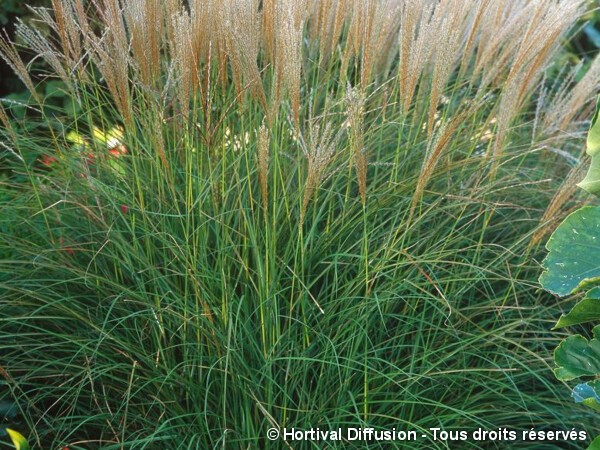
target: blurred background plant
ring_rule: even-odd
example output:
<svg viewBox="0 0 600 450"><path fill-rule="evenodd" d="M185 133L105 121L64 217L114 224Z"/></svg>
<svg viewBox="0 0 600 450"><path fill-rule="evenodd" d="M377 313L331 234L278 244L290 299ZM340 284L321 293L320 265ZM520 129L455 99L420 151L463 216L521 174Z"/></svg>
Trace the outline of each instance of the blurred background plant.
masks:
<svg viewBox="0 0 600 450"><path fill-rule="evenodd" d="M582 200L575 187L586 167L581 145L600 82L600 59L589 55L572 61L573 38L593 6L587 1L385 1L278 1L52 0L52 9L34 9L37 20L17 24L15 37L0 40L0 53L27 89L26 96L1 101L2 161L7 170L0 186L0 388L0 398L11 412L10 423L39 447L134 448L283 448L284 443L265 439L268 427L337 429L351 427L413 429L428 434L430 426L447 429L582 429L593 435L599 426L585 409L574 410L550 371L551 351L562 335L548 332L560 302L537 289L544 240L559 221ZM582 442L519 442L519 448L581 448ZM410 444L412 448L450 448L453 444L428 438ZM405 448L404 443L360 442L360 448ZM506 448L506 442L469 442L463 448ZM312 448L310 442L293 443L293 448Z"/></svg>

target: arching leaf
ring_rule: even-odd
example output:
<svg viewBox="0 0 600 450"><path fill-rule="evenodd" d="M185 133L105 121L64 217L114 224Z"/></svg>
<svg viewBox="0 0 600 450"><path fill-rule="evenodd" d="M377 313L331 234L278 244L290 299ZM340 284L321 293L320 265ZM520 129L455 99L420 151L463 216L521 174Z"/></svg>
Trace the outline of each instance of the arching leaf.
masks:
<svg viewBox="0 0 600 450"><path fill-rule="evenodd" d="M563 314L553 329L563 328L561 327L571 326L596 321L600 322L600 288L595 288L586 294L586 296L574 306L568 314Z"/></svg>
<svg viewBox="0 0 600 450"><path fill-rule="evenodd" d="M29 445L25 437L17 431L10 429L7 428L6 430L14 445L16 449L17 450L29 450Z"/></svg>

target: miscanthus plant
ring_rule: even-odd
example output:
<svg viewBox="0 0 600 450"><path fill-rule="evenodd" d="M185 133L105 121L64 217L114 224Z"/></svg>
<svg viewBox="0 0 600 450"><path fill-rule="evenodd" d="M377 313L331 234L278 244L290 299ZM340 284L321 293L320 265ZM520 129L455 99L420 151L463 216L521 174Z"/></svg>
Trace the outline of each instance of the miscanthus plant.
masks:
<svg viewBox="0 0 600 450"><path fill-rule="evenodd" d="M9 424L40 448L306 448L505 448L581 448L585 441L435 441L430 428L450 430L580 430L598 433L585 411L574 411L550 372L550 352L559 338L549 333L556 301L537 290L539 244L570 207L582 167L581 137L600 78L600 62L559 68L552 66L570 32L589 5L584 1L446 1L169 0L54 0L52 10L37 9L38 22L17 24L19 45L0 38L0 53L32 93L26 106L3 101L0 114L3 157L11 172L2 185L0 211L0 350L1 400L13 405ZM369 427L419 432L416 442L306 442L284 438L283 430L317 428L324 430ZM70 110L50 114L39 80L56 80L72 101ZM19 56L21 44L48 69L38 74ZM268 428L281 429L281 439L267 440ZM16 107L27 111L19 121Z"/></svg>

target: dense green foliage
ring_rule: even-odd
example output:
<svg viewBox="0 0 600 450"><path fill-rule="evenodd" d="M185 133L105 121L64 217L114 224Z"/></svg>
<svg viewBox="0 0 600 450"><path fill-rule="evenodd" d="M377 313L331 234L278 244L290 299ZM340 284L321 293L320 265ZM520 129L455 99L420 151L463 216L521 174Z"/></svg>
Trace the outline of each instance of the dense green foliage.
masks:
<svg viewBox="0 0 600 450"><path fill-rule="evenodd" d="M267 440L267 430L364 427L418 431L416 442L330 442L328 448L508 448L581 448L582 441L447 441L434 438L431 430L583 430L590 435L600 431L587 409L573 409L550 369L550 353L562 336L547 334L558 301L538 288L539 236L571 206L568 183L586 110L600 76L597 60L584 72L564 70L565 83L545 82L543 70L561 53L561 40L586 9L584 1L559 2L551 9L545 0L514 3L475 1L471 10L463 0L392 7L396 2L205 1L188 3L153 1L98 2L83 14L78 0L55 1L71 13L60 27L61 10L40 17L56 32L46 42L54 52L38 52L52 68L54 87L36 85L5 41L0 49L30 90L27 102L6 103L2 132L11 176L0 185L0 398L12 412L8 422L37 448L176 449L320 448L324 443ZM21 40L42 48L31 28L20 28Z"/></svg>

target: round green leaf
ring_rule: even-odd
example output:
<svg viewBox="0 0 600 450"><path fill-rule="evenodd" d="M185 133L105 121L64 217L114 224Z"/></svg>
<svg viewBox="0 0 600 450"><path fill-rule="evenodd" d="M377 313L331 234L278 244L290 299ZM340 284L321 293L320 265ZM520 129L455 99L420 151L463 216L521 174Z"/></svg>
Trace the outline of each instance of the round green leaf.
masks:
<svg viewBox="0 0 600 450"><path fill-rule="evenodd" d="M600 436L599 436L595 438L591 444L587 449L588 450L600 450Z"/></svg>
<svg viewBox="0 0 600 450"><path fill-rule="evenodd" d="M600 412L600 380L591 382L578 384L572 391L572 396L576 403L581 403L599 412Z"/></svg>
<svg viewBox="0 0 600 450"><path fill-rule="evenodd" d="M555 370L555 376L559 379L565 381L571 380L583 376L595 376L600 375L600 325L594 328L594 338L589 341L580 335L570 336L561 342L554 352L555 363L559 366Z"/></svg>
<svg viewBox="0 0 600 450"><path fill-rule="evenodd" d="M570 214L555 231L546 245L549 253L543 263L544 271L540 278L540 282L543 288L555 294L563 296L570 294L578 290L589 288L600 282L600 207L584 207Z"/></svg>

